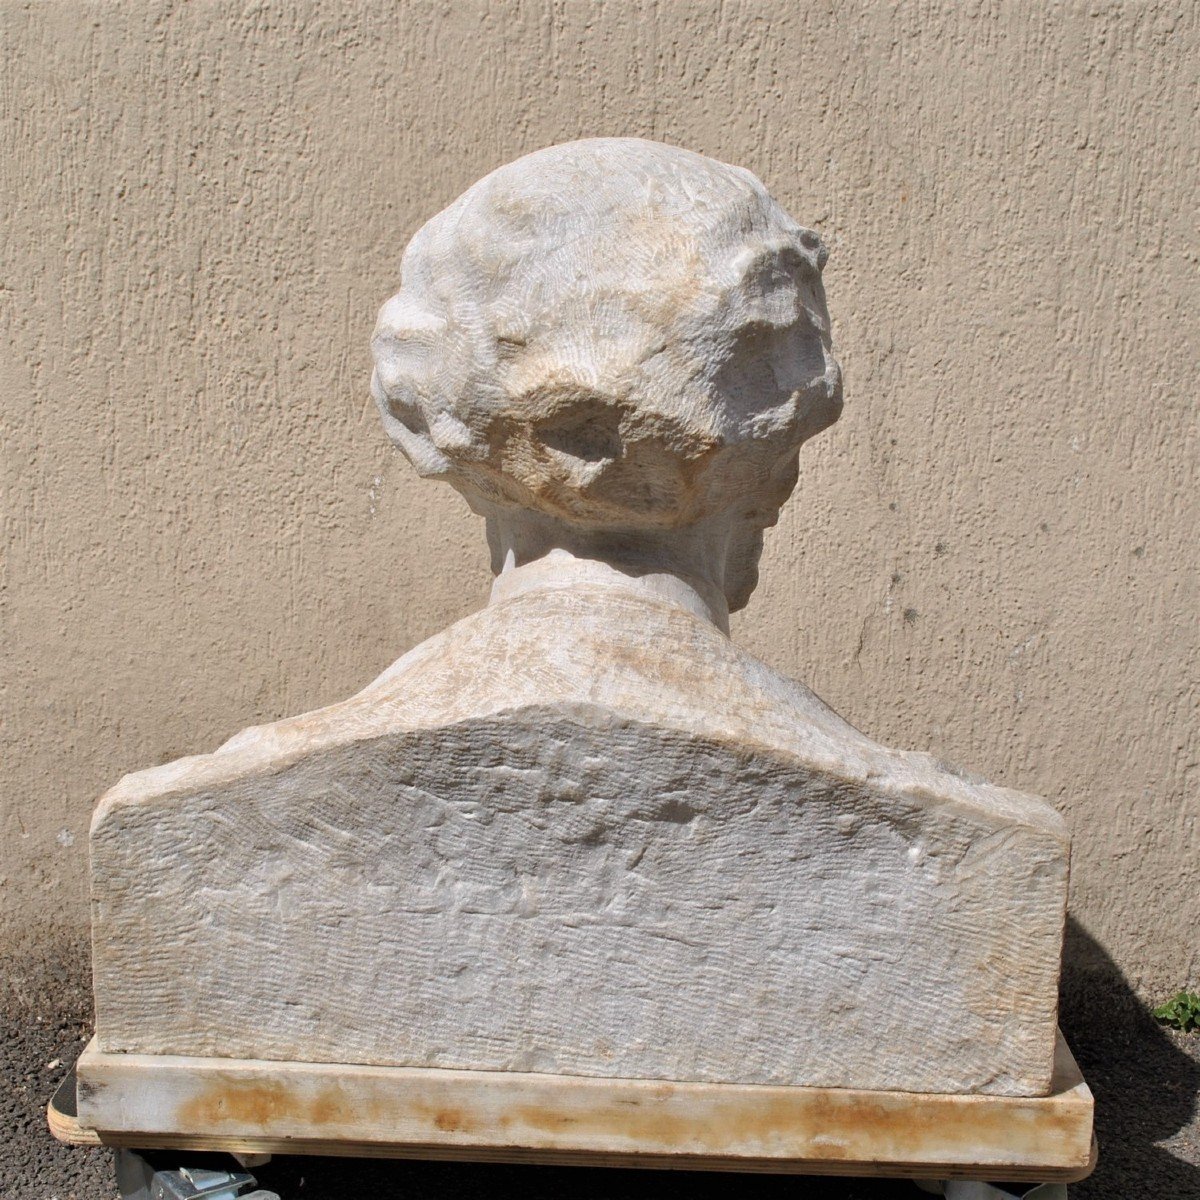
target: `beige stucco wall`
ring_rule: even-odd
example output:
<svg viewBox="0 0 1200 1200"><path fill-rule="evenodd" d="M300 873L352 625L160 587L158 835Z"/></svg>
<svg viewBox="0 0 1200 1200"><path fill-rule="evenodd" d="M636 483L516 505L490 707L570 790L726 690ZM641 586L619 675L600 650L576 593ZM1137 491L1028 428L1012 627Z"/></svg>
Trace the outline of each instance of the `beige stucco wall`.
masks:
<svg viewBox="0 0 1200 1200"><path fill-rule="evenodd" d="M805 450L801 485L766 547L761 589L733 631L747 647L806 680L857 724L889 742L927 749L1052 800L1074 824L1076 916L1149 993L1196 978L1200 896L1195 679L1198 665L1196 376L1197 17L1191 4L1089 5L701 3L322 5L306 0L288 5L2 5L3 328L4 516L0 895L8 929L86 922L86 829L94 798L123 771L211 747L238 727L322 704L356 689L412 644L482 602L488 582L479 524L450 490L420 482L382 437L367 392L373 314L397 283L399 253L418 224L491 167L545 144L591 134L636 134L674 142L753 168L797 217L820 228L834 250L826 277L848 397L843 421Z"/></svg>

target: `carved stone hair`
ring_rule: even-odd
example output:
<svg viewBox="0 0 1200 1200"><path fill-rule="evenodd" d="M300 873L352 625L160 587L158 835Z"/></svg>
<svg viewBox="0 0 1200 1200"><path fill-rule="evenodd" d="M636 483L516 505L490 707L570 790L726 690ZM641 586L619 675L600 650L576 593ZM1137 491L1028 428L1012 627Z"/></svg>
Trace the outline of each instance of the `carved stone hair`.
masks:
<svg viewBox="0 0 1200 1200"><path fill-rule="evenodd" d="M817 235L789 218L751 173L682 149L637 139L593 139L552 147L519 159L482 179L416 233L402 260L402 290L383 306L373 340L376 367L372 387L388 433L422 475L446 478L486 517L517 507L597 531L673 530L712 521L749 525L760 537L795 484L800 443L837 419L841 406L840 371L830 351L829 324L820 277L827 253Z"/></svg>

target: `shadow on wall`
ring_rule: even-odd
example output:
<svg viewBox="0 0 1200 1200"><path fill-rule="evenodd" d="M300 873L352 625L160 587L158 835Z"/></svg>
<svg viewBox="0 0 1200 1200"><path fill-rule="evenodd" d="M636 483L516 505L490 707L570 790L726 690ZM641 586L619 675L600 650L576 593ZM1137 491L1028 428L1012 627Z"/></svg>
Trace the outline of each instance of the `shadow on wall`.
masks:
<svg viewBox="0 0 1200 1200"><path fill-rule="evenodd" d="M1129 1200L1141 1196L1158 1198L1200 1196L1200 1166L1186 1163L1160 1144L1191 1124L1198 1114L1197 1094L1200 1089L1200 1041L1194 1034L1175 1037L1154 1020L1103 948L1072 918L1068 919L1061 996L1060 1025L1095 1096L1099 1162L1093 1176L1070 1189L1071 1200ZM1198 1047L1192 1056L1180 1048L1184 1036ZM1200 1153L1200 1130L1195 1130L1195 1149Z"/></svg>

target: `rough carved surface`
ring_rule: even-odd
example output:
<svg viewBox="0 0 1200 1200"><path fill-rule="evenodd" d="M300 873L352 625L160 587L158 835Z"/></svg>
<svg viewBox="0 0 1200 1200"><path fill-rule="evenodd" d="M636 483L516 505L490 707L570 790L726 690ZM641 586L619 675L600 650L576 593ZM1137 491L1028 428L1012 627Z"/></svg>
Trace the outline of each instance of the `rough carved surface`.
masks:
<svg viewBox="0 0 1200 1200"><path fill-rule="evenodd" d="M822 250L746 173L675 149L611 139L555 148L494 173L418 234L405 263L405 286L380 317L376 390L390 431L421 469L453 481L485 516L498 577L490 607L419 646L352 700L240 735L216 752L128 777L102 800L92 830L97 1036L103 1050L1002 1095L1044 1094L1050 1082L1069 848L1062 820L1044 803L870 742L810 693L731 645L723 624L753 586L761 537L794 480L799 443L838 414L839 384L819 282Z"/></svg>
<svg viewBox="0 0 1200 1200"><path fill-rule="evenodd" d="M1066 837L1060 820L1037 800L962 780L923 756L887 752L850 728L807 691L743 654L707 622L672 605L615 588L548 587L487 608L412 652L368 690L336 707L241 735L220 752L130 776L103 801L93 831L98 1036L103 1049L288 1059L553 1071L615 1076L1021 1094L1044 1092L1052 1063L1058 950L1066 887Z"/></svg>

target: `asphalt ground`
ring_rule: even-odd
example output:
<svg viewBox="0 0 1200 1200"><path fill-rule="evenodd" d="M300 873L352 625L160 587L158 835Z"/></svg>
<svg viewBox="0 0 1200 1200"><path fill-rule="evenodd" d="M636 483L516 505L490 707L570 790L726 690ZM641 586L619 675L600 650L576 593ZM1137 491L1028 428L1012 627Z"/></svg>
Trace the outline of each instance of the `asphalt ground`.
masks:
<svg viewBox="0 0 1200 1200"><path fill-rule="evenodd" d="M1070 1188L1070 1200L1200 1200L1200 1035L1176 1033L1158 1026L1100 950L1077 926L1068 935L1061 1024L1096 1098L1101 1157L1095 1174ZM45 1125L45 1104L91 1034L90 977L85 938L45 933L13 946L0 956L0 1190L1 1200L114 1200L116 1192L110 1151L62 1146L51 1137ZM704 1200L708 1197L744 1200L920 1200L922 1193L905 1181L387 1161L280 1156L254 1171L260 1186L278 1191L284 1200L382 1200L434 1196L470 1200L515 1194L526 1200Z"/></svg>

